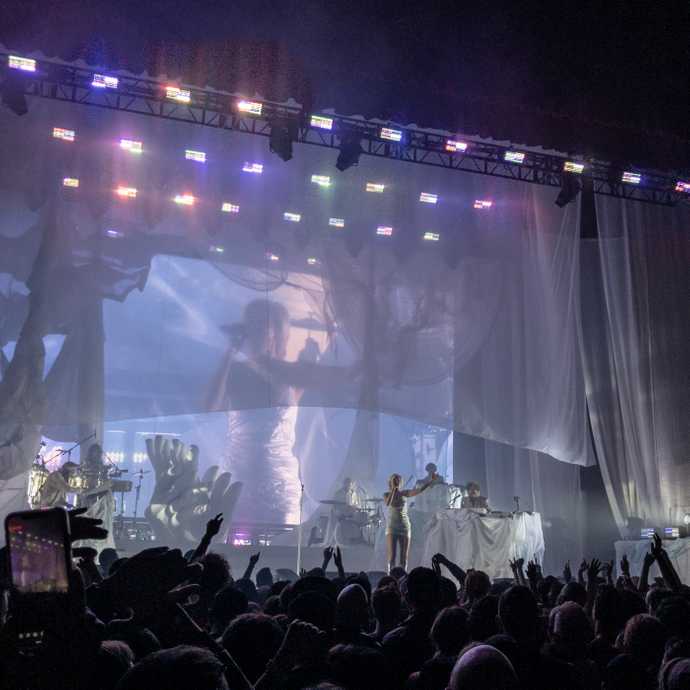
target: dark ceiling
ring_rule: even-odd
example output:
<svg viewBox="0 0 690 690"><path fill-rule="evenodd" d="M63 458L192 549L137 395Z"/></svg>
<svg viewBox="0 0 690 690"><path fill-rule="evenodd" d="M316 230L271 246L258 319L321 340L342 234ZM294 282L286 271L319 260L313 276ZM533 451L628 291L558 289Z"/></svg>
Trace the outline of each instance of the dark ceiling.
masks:
<svg viewBox="0 0 690 690"><path fill-rule="evenodd" d="M187 81L283 99L291 96L312 109L332 107L342 114L358 114L491 137L606 158L620 163L683 169L690 167L689 81L690 3L671 0L658 3L583 0L548 3L529 0L509 2L328 2L284 0L241 2L202 0L62 0L58 3L5 0L0 7L0 41L17 50L39 50L68 59L83 58L94 64L182 77Z"/></svg>

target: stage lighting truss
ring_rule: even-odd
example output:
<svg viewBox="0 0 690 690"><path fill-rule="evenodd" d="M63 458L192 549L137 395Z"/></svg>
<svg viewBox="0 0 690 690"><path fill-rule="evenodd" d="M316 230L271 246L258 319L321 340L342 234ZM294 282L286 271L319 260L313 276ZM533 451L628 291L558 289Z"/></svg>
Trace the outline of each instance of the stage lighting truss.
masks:
<svg viewBox="0 0 690 690"><path fill-rule="evenodd" d="M622 180L621 172L608 163L594 159L578 161L539 151L522 152L510 147L412 127L394 128L354 117L304 113L299 106L262 100L247 100L237 95L212 89L167 84L163 81L124 74L98 74L74 64L28 58L3 52L0 56L0 82L9 72L26 73L27 78L16 82L20 95L45 98L81 104L269 137L274 122L282 122L288 125L295 142L339 150L342 158L344 142L352 142L347 161L341 160L341 170L356 164L360 154L455 170L511 179L561 189L563 174L587 175L591 180L594 193L665 205L680 203L690 204L690 182L651 170L634 171L640 178ZM248 104L240 109L238 103Z"/></svg>

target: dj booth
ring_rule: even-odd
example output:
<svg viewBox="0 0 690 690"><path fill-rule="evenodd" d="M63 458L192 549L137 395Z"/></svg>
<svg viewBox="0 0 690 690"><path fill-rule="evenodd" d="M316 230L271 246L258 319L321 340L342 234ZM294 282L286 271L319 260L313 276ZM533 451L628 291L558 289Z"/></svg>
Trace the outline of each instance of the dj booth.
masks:
<svg viewBox="0 0 690 690"><path fill-rule="evenodd" d="M465 570L472 568L484 571L492 578L512 578L509 561L516 558L523 558L526 562L531 559L542 561L545 548L541 517L538 513L521 512L503 515L483 515L472 510L456 508L445 508L434 512L410 511L412 526L412 540L409 567L420 565L430 567L433 554L442 553ZM385 524L382 524L377 534L371 568L384 570L386 565Z"/></svg>
<svg viewBox="0 0 690 690"><path fill-rule="evenodd" d="M533 559L542 561L545 547L540 514L523 512L503 516L485 515L467 509L449 509L436 512L427 525L422 563L428 566L433 555L439 552L466 570L471 568L484 571L492 578L508 578L512 576L509 561L516 558L522 558L526 561Z"/></svg>

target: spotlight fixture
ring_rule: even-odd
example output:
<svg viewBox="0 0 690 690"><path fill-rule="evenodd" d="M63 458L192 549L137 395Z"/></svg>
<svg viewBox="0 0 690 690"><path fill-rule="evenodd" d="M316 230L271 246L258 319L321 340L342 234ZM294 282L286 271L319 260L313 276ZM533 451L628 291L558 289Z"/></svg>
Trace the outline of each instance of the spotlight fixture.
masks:
<svg viewBox="0 0 690 690"><path fill-rule="evenodd" d="M240 100L237 104L237 109L241 112L253 115L259 116L262 114L263 108L262 103L258 102L251 101L245 100Z"/></svg>
<svg viewBox="0 0 690 690"><path fill-rule="evenodd" d="M690 194L690 182L678 180L674 188L676 192L685 193Z"/></svg>
<svg viewBox="0 0 690 690"><path fill-rule="evenodd" d="M328 130L332 130L333 124L333 120L334 119L319 115L312 115L310 119L310 125L315 128L323 129Z"/></svg>
<svg viewBox="0 0 690 690"><path fill-rule="evenodd" d="M176 204L181 205L189 206L193 206L195 202L195 197L190 194L178 194L173 199Z"/></svg>
<svg viewBox="0 0 690 690"><path fill-rule="evenodd" d="M326 188L330 187L331 181L330 176L318 175L311 175L311 182L320 186Z"/></svg>
<svg viewBox="0 0 690 690"><path fill-rule="evenodd" d="M123 233L115 229L108 229L105 231L105 235L110 238L117 239L124 237Z"/></svg>
<svg viewBox="0 0 690 690"><path fill-rule="evenodd" d="M376 230L376 235L384 237L391 237L393 234L393 228L389 226L378 226Z"/></svg>
<svg viewBox="0 0 690 690"><path fill-rule="evenodd" d="M222 212L238 214L240 210L240 206L229 202L223 202L221 208Z"/></svg>
<svg viewBox="0 0 690 690"><path fill-rule="evenodd" d="M75 178L65 177L62 183L64 187L74 188L78 188L79 186L79 179Z"/></svg>
<svg viewBox="0 0 690 690"><path fill-rule="evenodd" d="M379 183L367 182L365 188L366 192L377 193L383 193L385 189L385 184Z"/></svg>
<svg viewBox="0 0 690 690"><path fill-rule="evenodd" d="M345 134L341 139L340 150L336 163L336 168L340 171L344 171L359 164L360 155L364 152L361 146L361 139L355 132Z"/></svg>
<svg viewBox="0 0 690 690"><path fill-rule="evenodd" d="M511 151L506 151L504 155L504 160L507 162L517 163L520 164L524 162L525 156L525 152Z"/></svg>
<svg viewBox="0 0 690 690"><path fill-rule="evenodd" d="M308 257L307 260L307 264L311 266L317 265L319 263L317 258L315 257Z"/></svg>
<svg viewBox="0 0 690 690"><path fill-rule="evenodd" d="M54 127L52 135L54 139L58 139L69 142L75 142L75 133L73 130L63 129L65 128Z"/></svg>
<svg viewBox="0 0 690 690"><path fill-rule="evenodd" d="M380 129L380 138L386 140L394 142L401 142L403 134L404 133L400 130L385 127Z"/></svg>
<svg viewBox="0 0 690 690"><path fill-rule="evenodd" d="M447 152L463 152L467 150L468 146L466 142L454 140L446 140L445 148Z"/></svg>
<svg viewBox="0 0 690 690"><path fill-rule="evenodd" d="M244 173L245 172L255 174L262 174L263 170L263 164L255 163L245 162L242 169Z"/></svg>
<svg viewBox="0 0 690 690"><path fill-rule="evenodd" d="M290 212L284 212L283 217L284 220L290 222L299 223L301 220L301 214Z"/></svg>
<svg viewBox="0 0 690 690"><path fill-rule="evenodd" d="M629 171L625 171L622 175L621 181L624 183L635 184L641 184L641 174Z"/></svg>
<svg viewBox="0 0 690 690"><path fill-rule="evenodd" d="M203 163L207 162L206 161L206 153L201 151L189 150L185 150L185 159Z"/></svg>
<svg viewBox="0 0 690 690"><path fill-rule="evenodd" d="M269 261L274 262L279 262L280 260L280 256L274 253L270 252L266 253L266 257Z"/></svg>
<svg viewBox="0 0 690 690"><path fill-rule="evenodd" d="M562 208L571 202L575 200L581 189L580 179L571 174L563 174L561 182L561 189L554 203L559 207Z"/></svg>
<svg viewBox="0 0 690 690"><path fill-rule="evenodd" d="M491 208L494 203L490 200L484 200L476 199L473 205L474 209L483 210L487 210Z"/></svg>
<svg viewBox="0 0 690 690"><path fill-rule="evenodd" d="M209 247L209 251L213 253L219 254L223 254L225 250L223 246L216 245L212 245Z"/></svg>
<svg viewBox="0 0 690 690"><path fill-rule="evenodd" d="M137 194L137 189L132 187L122 186L118 186L116 190L116 194L122 198L136 198Z"/></svg>
<svg viewBox="0 0 690 690"><path fill-rule="evenodd" d="M345 226L345 220L341 218L331 217L329 220L328 225L331 227L340 228L344 228Z"/></svg>
<svg viewBox="0 0 690 690"><path fill-rule="evenodd" d="M584 164L572 161L565 161L563 168L564 172L567 172L577 174L582 174L584 169Z"/></svg>
<svg viewBox="0 0 690 690"><path fill-rule="evenodd" d="M120 148L135 154L141 154L143 151L143 145L141 141L132 140L126 139L120 139Z"/></svg>
<svg viewBox="0 0 690 690"><path fill-rule="evenodd" d="M92 86L98 88L102 88L117 89L119 82L118 78L106 75L100 74L94 74L92 81Z"/></svg>
<svg viewBox="0 0 690 690"><path fill-rule="evenodd" d="M293 150L292 146L293 142L297 137L296 125L293 121L284 119L276 119L271 122L271 129L269 137L269 150L277 155L285 162L289 161L293 156Z"/></svg>
<svg viewBox="0 0 690 690"><path fill-rule="evenodd" d="M419 200L420 202L432 204L436 204L438 200L438 196L435 194L423 192L420 195Z"/></svg>
<svg viewBox="0 0 690 690"><path fill-rule="evenodd" d="M189 104L191 101L191 91L174 86L166 86L165 89L166 94L166 98L181 103Z"/></svg>
<svg viewBox="0 0 690 690"><path fill-rule="evenodd" d="M13 69L28 72L36 72L36 60L13 55L8 55L8 66Z"/></svg>
<svg viewBox="0 0 690 690"><path fill-rule="evenodd" d="M428 231L423 234L423 240L437 242L440 238L440 234L438 233Z"/></svg>

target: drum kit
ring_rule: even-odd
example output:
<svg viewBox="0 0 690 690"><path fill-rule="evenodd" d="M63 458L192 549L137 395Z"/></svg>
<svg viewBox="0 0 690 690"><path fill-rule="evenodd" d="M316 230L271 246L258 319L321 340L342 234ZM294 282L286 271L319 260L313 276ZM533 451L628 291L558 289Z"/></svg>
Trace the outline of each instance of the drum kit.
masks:
<svg viewBox="0 0 690 690"><path fill-rule="evenodd" d="M348 545L366 544L370 546L374 544L376 533L383 520L381 509L382 498L367 498L362 500L366 507L354 506L340 500L321 500L320 504L332 507L336 522L334 532L334 536L337 543Z"/></svg>

